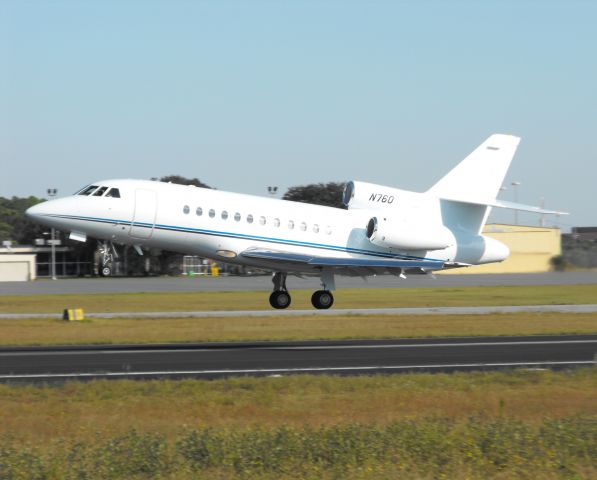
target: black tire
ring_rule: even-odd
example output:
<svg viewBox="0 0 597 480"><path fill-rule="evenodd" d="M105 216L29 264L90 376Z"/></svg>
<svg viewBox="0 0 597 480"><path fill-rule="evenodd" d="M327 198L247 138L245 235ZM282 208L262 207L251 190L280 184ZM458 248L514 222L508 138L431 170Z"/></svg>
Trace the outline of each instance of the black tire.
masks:
<svg viewBox="0 0 597 480"><path fill-rule="evenodd" d="M317 309L328 309L332 306L334 302L334 298L331 292L326 290L320 290L313 293L312 298L311 297L312 305Z"/></svg>
<svg viewBox="0 0 597 480"><path fill-rule="evenodd" d="M271 306L276 309L284 309L288 307L291 303L291 298L288 292L284 291L273 291L269 298L269 301Z"/></svg>
<svg viewBox="0 0 597 480"><path fill-rule="evenodd" d="M104 277L108 277L111 275L112 271L111 272L111 267L107 266L104 266L100 271L100 275Z"/></svg>

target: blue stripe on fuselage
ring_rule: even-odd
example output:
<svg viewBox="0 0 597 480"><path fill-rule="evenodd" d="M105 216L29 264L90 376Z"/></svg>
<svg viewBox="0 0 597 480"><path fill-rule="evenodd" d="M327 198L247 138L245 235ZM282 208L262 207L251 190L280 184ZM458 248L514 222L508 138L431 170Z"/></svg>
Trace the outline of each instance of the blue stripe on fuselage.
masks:
<svg viewBox="0 0 597 480"><path fill-rule="evenodd" d="M355 248L293 240L236 233L177 226L126 221L95 217L73 216L66 215L48 214L47 216L66 219L87 221L148 228L153 228L163 230L223 237L228 238L250 240L287 245L299 246L366 255L385 258L425 260L430 261L439 261L443 262L444 260L405 255L398 255Z"/></svg>

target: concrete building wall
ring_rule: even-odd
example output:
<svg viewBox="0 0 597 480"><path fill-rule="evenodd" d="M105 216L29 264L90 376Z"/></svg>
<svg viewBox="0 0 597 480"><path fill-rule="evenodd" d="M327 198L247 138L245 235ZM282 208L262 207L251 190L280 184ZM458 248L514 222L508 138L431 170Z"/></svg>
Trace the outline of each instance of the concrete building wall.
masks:
<svg viewBox="0 0 597 480"><path fill-rule="evenodd" d="M36 277L36 265L35 261L36 255L20 254L0 254L0 281L25 281L34 280Z"/></svg>
<svg viewBox="0 0 597 480"><path fill-rule="evenodd" d="M547 272L551 270L550 258L561 254L561 234L560 229L556 228L498 224L487 224L484 229L483 234L502 242L510 248L510 256L504 262L451 270L441 273L460 274L499 273L526 273Z"/></svg>

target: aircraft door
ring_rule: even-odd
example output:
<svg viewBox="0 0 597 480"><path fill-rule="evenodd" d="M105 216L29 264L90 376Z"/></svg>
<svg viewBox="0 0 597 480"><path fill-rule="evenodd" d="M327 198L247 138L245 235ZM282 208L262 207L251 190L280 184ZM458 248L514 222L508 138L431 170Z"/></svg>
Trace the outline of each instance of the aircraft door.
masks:
<svg viewBox="0 0 597 480"><path fill-rule="evenodd" d="M157 196L156 191L144 189L137 189L135 192L135 205L133 219L129 233L131 237L143 239L147 239L151 238L155 224L155 220L157 211Z"/></svg>

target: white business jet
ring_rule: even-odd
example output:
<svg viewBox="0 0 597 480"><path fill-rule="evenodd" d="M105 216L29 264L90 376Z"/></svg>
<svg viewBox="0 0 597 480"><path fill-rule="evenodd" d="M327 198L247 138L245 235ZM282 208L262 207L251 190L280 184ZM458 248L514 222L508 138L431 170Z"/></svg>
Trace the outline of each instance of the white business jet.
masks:
<svg viewBox="0 0 597 480"><path fill-rule="evenodd" d="M143 248L160 248L272 271L274 288L269 300L273 308L286 309L292 301L286 285L287 274L318 275L323 287L312 295L312 305L319 310L333 306L334 275L365 276L388 273L400 276L502 261L508 257L510 249L496 240L480 234L493 206L544 214L559 213L496 199L520 139L515 136L496 134L491 136L450 172L423 194L362 182L348 182L343 197L347 210L153 181L122 179L97 181L70 196L41 203L27 210L27 215L37 222L70 233L70 238L83 242L90 236L103 241L103 254L108 255L114 243L133 245L140 255Z"/></svg>

